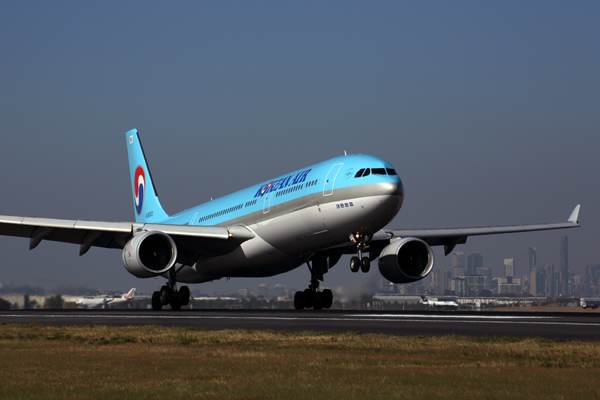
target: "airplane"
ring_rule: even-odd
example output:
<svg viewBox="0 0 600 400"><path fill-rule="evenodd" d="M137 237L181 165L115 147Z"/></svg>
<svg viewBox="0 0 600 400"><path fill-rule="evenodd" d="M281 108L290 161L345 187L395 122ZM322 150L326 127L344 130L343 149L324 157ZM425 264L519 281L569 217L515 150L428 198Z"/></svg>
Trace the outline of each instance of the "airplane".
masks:
<svg viewBox="0 0 600 400"><path fill-rule="evenodd" d="M133 299L136 288L132 288L129 292L120 296L98 295L100 296L70 296L66 295L61 298L66 302L77 303L75 304L83 306L87 308L103 307L109 304L113 305L129 301Z"/></svg>
<svg viewBox="0 0 600 400"><path fill-rule="evenodd" d="M371 263L378 258L378 268L383 277L394 283L409 283L425 278L433 268L434 256L431 246L443 246L446 256L459 244L465 244L468 236L572 228L580 226L578 220L580 205L576 205L567 222L493 227L434 229L383 229L398 213L404 201L404 188L398 173L390 163L378 157L360 154L339 156L251 186L247 188L172 215L166 214L160 202L137 130L133 129L125 134L128 155L135 222L119 222L75 220L0 215L0 235L30 238L29 249L34 249L44 240L80 244L79 254L84 255L92 246L121 249L122 262L128 272L139 278L162 277L167 279L166 284L152 294L152 308L157 311L168 305L175 311L189 303L190 291L188 286L177 287L177 283L200 283L231 277L267 277L287 272L306 264L310 273L310 282L307 289L294 293L294 308L331 308L333 296L331 289L319 289L325 274L346 254L352 254L349 265L352 272L369 272Z"/></svg>
<svg viewBox="0 0 600 400"><path fill-rule="evenodd" d="M583 309L589 308L596 309L599 305L600 307L600 298L580 298L580 304Z"/></svg>
<svg viewBox="0 0 600 400"><path fill-rule="evenodd" d="M454 310L458 309L458 304L453 300L431 300L429 299L425 296L421 296L421 298L420 302L425 305L428 305L436 309L445 309Z"/></svg>

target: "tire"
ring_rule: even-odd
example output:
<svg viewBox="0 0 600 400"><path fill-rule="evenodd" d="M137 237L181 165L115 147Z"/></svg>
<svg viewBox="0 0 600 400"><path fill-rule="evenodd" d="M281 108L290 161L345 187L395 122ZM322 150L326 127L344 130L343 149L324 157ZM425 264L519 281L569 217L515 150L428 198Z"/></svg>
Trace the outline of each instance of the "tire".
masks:
<svg viewBox="0 0 600 400"><path fill-rule="evenodd" d="M188 286L182 286L179 291L179 301L182 306L185 306L189 304L190 298L190 291Z"/></svg>
<svg viewBox="0 0 600 400"><path fill-rule="evenodd" d="M363 273L365 273L369 272L370 268L370 261L369 257L363 257L361 261L361 265L360 266Z"/></svg>
<svg viewBox="0 0 600 400"><path fill-rule="evenodd" d="M315 292L313 308L316 310L321 310L323 307L323 296L321 292Z"/></svg>
<svg viewBox="0 0 600 400"><path fill-rule="evenodd" d="M167 286L162 286L160 291L161 301L163 306L166 305L170 304L171 300L171 294Z"/></svg>
<svg viewBox="0 0 600 400"><path fill-rule="evenodd" d="M152 297L152 307L154 311L160 311L162 308L163 307L161 299L161 293L158 291L154 291Z"/></svg>
<svg viewBox="0 0 600 400"><path fill-rule="evenodd" d="M310 289L306 289L303 293L304 303L304 308L312 308L314 305L314 298L315 300L314 292Z"/></svg>
<svg viewBox="0 0 600 400"><path fill-rule="evenodd" d="M304 292L300 291L298 291L295 293L294 300L294 308L297 310L303 310L304 308Z"/></svg>
<svg viewBox="0 0 600 400"><path fill-rule="evenodd" d="M353 256L355 257L352 257L350 263L350 267L351 271L355 273L358 272L361 266L361 262L360 260L357 256Z"/></svg>
<svg viewBox="0 0 600 400"><path fill-rule="evenodd" d="M170 305L172 310L174 311L178 311L180 310L182 305L180 301L177 299L178 300L173 300Z"/></svg>
<svg viewBox="0 0 600 400"><path fill-rule="evenodd" d="M328 309L332 306L333 300L333 295L331 290L329 289L324 289L322 293L323 299L323 308Z"/></svg>

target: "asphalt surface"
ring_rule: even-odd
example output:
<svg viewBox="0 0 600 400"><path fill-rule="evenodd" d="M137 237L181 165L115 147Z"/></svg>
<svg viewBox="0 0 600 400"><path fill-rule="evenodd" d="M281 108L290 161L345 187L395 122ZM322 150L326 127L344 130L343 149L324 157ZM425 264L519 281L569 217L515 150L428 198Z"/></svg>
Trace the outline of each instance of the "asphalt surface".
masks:
<svg viewBox="0 0 600 400"><path fill-rule="evenodd" d="M600 313L571 312L567 313L479 312L416 312L368 311L260 310L183 310L178 312L168 311L155 312L146 310L11 310L0 312L0 323L29 323L33 320L42 323L51 323L58 326L89 325L111 325L115 326L144 325L214 329L275 330L379 333L395 335L458 335L478 337L488 336L538 337L560 340L600 340Z"/></svg>

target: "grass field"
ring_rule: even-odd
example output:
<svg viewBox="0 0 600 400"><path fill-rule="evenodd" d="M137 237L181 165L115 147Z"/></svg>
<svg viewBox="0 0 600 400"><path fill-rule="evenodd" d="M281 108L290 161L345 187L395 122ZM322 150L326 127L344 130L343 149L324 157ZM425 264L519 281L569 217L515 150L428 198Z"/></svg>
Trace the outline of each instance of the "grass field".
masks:
<svg viewBox="0 0 600 400"><path fill-rule="evenodd" d="M168 398L247 399L379 399L402 398L429 399L600 399L600 342L559 342L542 339L440 337L399 337L356 333L336 334L312 332L212 331L152 326L127 328L100 326L74 327L57 327L34 323L26 325L0 325L0 398L5 399L163 399Z"/></svg>

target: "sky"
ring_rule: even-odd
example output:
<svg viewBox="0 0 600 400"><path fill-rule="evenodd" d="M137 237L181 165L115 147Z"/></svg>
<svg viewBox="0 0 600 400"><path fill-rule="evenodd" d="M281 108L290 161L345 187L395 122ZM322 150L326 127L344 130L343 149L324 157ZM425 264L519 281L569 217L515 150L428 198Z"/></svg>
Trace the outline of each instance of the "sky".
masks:
<svg viewBox="0 0 600 400"><path fill-rule="evenodd" d="M503 258L515 258L517 276L525 275L527 247L537 247L538 263L560 265L560 235L569 236L570 270L582 274L586 265L600 264L599 158L600 142L600 3L593 1L410 1L200 2L118 1L86 2L0 1L0 214L128 222L134 220L124 132L138 128L162 204L170 214L286 173L345 153L363 153L381 157L395 166L405 186L405 204L388 228L438 228L564 222L577 204L581 204L580 229L471 238L455 251L481 254L495 276L503 273ZM123 269L120 250L93 248L81 258L76 245L46 242L29 252L27 239L0 237L0 283L46 287L85 286L105 290L154 290L164 284L164 278L138 279ZM304 290L310 278L307 267L267 279L231 279L191 286L193 291L226 293L267 282ZM351 274L346 256L325 277L326 287L358 287L380 276L375 265L369 274ZM435 247L436 268L449 269L452 260Z"/></svg>

